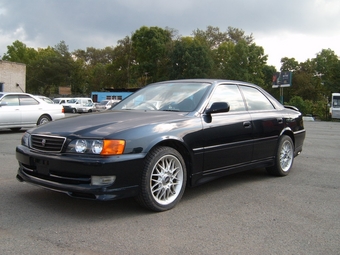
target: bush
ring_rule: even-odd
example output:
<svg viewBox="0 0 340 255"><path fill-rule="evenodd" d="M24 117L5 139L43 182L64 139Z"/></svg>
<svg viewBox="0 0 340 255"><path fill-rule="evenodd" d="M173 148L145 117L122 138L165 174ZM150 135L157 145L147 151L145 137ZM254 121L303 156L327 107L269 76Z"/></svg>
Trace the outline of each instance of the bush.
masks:
<svg viewBox="0 0 340 255"><path fill-rule="evenodd" d="M305 116L311 114L312 116L316 116L321 119L326 121L329 117L328 109L327 105L327 101L323 100L314 102L310 100L304 100L299 96L293 96L287 104L290 105L297 107L301 113Z"/></svg>

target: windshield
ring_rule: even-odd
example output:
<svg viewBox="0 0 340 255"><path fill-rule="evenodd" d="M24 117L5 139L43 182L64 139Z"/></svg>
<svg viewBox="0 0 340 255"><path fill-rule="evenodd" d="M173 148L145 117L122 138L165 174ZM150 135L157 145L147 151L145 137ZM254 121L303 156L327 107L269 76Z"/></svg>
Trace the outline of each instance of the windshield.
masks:
<svg viewBox="0 0 340 255"><path fill-rule="evenodd" d="M119 103L113 108L114 110L119 109L131 110L132 109L149 110L170 111L189 112L195 110L210 85L209 83L171 82L173 83L162 83L152 84L136 92L129 97Z"/></svg>
<svg viewBox="0 0 340 255"><path fill-rule="evenodd" d="M340 96L334 96L333 99L333 107L336 108L340 108Z"/></svg>
<svg viewBox="0 0 340 255"><path fill-rule="evenodd" d="M66 101L68 102L66 103L74 104L78 101L75 99L71 99Z"/></svg>

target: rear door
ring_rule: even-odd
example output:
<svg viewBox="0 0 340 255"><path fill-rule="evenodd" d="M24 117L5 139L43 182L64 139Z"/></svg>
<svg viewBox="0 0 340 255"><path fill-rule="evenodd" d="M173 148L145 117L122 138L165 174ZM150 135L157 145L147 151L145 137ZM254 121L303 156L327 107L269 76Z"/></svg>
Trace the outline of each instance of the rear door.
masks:
<svg viewBox="0 0 340 255"><path fill-rule="evenodd" d="M275 108L268 99L261 91L254 87L244 86L240 86L241 91L244 96L248 111L250 113L253 126L253 133L254 143L253 160L264 160L275 156L278 138L284 126L282 113Z"/></svg>
<svg viewBox="0 0 340 255"><path fill-rule="evenodd" d="M203 120L203 136L205 141L204 156L204 173L207 174L220 172L228 170L228 168L237 166L251 161L253 148L252 139L252 123L250 115L246 109L243 98L239 90L237 85L229 85L221 85L216 88L209 102L208 108L213 102L227 102L230 106L229 112L211 114L211 119Z"/></svg>
<svg viewBox="0 0 340 255"><path fill-rule="evenodd" d="M35 125L37 122L44 109L43 110L43 105L39 103L36 99L28 95L21 95L19 96L20 106L20 110L22 114L22 125Z"/></svg>

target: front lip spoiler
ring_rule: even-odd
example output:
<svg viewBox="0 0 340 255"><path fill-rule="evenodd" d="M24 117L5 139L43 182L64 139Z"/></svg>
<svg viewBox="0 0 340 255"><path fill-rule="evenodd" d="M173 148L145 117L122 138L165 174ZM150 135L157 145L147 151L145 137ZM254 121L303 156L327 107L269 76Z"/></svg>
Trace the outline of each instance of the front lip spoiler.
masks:
<svg viewBox="0 0 340 255"><path fill-rule="evenodd" d="M93 200L107 201L108 200L114 200L127 197L132 197L137 195L139 189L138 185L131 186L119 188L112 188L108 186L99 186L83 185L79 186L64 184L59 183L46 180L26 174L22 169L23 166L20 166L17 174L16 179L21 182L26 182L33 185L40 187L69 195L70 197L86 199Z"/></svg>

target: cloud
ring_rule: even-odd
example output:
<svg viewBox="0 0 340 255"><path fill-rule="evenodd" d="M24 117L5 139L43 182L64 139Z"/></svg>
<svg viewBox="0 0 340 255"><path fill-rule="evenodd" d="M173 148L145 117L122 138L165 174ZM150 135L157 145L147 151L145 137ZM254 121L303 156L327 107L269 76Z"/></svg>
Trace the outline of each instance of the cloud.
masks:
<svg viewBox="0 0 340 255"><path fill-rule="evenodd" d="M142 1L128 0L102 0L98 1L92 0L30 0L0 0L0 55L8 51L6 46L10 45L16 40L20 40L29 47L41 47L54 46L63 40L68 45L70 50L81 49L88 47L102 48L116 45L117 41L130 35L142 26L157 26L163 28L168 27L178 30L179 34L185 36L191 35L194 30L199 29L205 30L208 25L219 27L221 31L226 31L229 26L243 30L248 35L253 34L256 43L263 47L272 62L268 64L278 65L281 58L291 53L290 57L296 57L300 62L312 57L324 48L330 48L340 55L340 44L331 42L340 39L336 35L340 34L340 0L288 0L284 1L272 0L213 0L209 1L179 0L166 1L162 0L146 0Z"/></svg>

